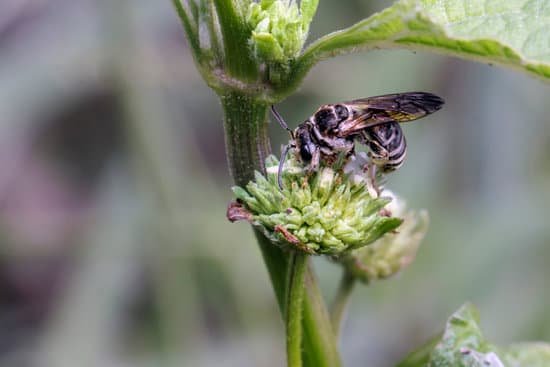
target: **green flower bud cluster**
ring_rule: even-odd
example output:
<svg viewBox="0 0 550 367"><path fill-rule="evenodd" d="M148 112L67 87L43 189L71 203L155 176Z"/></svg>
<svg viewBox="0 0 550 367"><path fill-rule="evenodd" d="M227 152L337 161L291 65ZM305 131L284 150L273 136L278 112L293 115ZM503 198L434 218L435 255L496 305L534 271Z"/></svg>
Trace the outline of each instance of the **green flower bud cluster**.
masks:
<svg viewBox="0 0 550 367"><path fill-rule="evenodd" d="M306 174L296 158L291 157L287 160L283 174L283 190L279 188L277 181L277 170L279 162L273 155L266 160L267 178L256 172L255 180L247 184L246 188L236 187L232 189L239 201L231 204L228 210L228 217L231 221L240 220L247 220L259 228L274 242L282 246L294 248L313 254L341 255L346 252L371 244L385 234L397 228L401 224L402 219L388 215L388 211L384 209L391 199L374 197L367 191L365 183L352 180L349 175L330 167L323 167L319 171Z"/></svg>
<svg viewBox="0 0 550 367"><path fill-rule="evenodd" d="M403 218L403 222L397 231L386 235L369 246L355 250L338 259L345 266L347 271L365 283L369 283L375 280L389 277L395 274L410 264L414 259L421 242L427 232L429 219L426 211L417 211L407 210L403 202L399 198L394 197L391 203L385 208L395 215ZM385 191L383 195L395 196L392 193Z"/></svg>
<svg viewBox="0 0 550 367"><path fill-rule="evenodd" d="M250 41L251 45L256 56L264 62L271 63L286 63L291 59L295 58L299 54L307 37L310 23L315 13L318 4L318 0L301 0L300 9L294 0L261 0L257 2L250 3L246 17L246 21L252 30L252 35Z"/></svg>

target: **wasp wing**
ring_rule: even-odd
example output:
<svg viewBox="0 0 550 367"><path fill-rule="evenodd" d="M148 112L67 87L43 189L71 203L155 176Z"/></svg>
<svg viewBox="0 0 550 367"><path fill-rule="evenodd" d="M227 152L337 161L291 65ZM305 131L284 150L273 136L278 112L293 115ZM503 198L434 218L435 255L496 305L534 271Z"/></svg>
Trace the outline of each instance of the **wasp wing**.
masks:
<svg viewBox="0 0 550 367"><path fill-rule="evenodd" d="M357 133L366 128L377 125L389 122L407 122L421 118L440 109L444 103L443 99L433 94L424 92L410 92L406 93L391 94L360 99L342 103L351 108L352 113L347 120L342 122L339 126L339 136L345 137Z"/></svg>

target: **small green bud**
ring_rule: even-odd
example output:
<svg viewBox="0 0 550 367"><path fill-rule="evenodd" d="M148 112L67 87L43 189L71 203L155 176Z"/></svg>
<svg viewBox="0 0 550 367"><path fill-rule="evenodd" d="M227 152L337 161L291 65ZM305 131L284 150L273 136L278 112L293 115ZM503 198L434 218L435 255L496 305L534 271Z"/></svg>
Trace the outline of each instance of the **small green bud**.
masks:
<svg viewBox="0 0 550 367"><path fill-rule="evenodd" d="M399 217L388 215L386 207L391 199L372 196L367 189L364 182L350 180L351 175L329 167L323 167L318 172L306 173L295 157L291 156L286 162L283 174L283 190L279 188L277 181L278 160L271 155L266 161L267 178L257 173L254 181L248 183L245 188L234 187L233 191L238 201L231 204L228 209L228 217L231 221L246 220L261 229L272 241L281 246L295 248L313 254L325 254L345 257L345 253L370 244L398 227L402 221Z"/></svg>
<svg viewBox="0 0 550 367"><path fill-rule="evenodd" d="M255 42L255 52L258 58L263 59L269 59L282 60L285 58L284 51L273 35L267 32L257 32L253 31L252 36Z"/></svg>
<svg viewBox="0 0 550 367"><path fill-rule="evenodd" d="M411 263L414 259L419 246L428 228L428 215L426 211L407 211L405 203L390 192L384 191L381 195L391 197L392 201L381 210L387 215L402 217L403 221L398 230L386 235L370 245L350 252L336 260L343 264L346 270L365 283L369 283L375 280L392 276ZM375 225L371 229L371 233L376 232ZM386 229L377 229L383 231Z"/></svg>
<svg viewBox="0 0 550 367"><path fill-rule="evenodd" d="M302 48L307 37L309 26L317 8L318 0L302 0L300 3L300 10L294 0L262 0L259 2L252 2L249 6L246 17L247 22L252 31L250 40L250 44L256 57L262 61L271 64L286 64L290 60L297 57Z"/></svg>

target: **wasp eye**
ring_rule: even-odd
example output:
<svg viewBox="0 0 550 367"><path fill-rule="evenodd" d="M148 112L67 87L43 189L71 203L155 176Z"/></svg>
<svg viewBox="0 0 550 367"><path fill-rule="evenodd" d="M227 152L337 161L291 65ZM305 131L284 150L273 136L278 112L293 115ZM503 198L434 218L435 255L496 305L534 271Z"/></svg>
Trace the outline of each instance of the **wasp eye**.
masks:
<svg viewBox="0 0 550 367"><path fill-rule="evenodd" d="M338 123L338 121L332 109L326 108L320 110L315 114L314 119L317 126L321 132L324 132L332 129L336 127Z"/></svg>
<svg viewBox="0 0 550 367"><path fill-rule="evenodd" d="M311 141L310 143L309 139L305 136L300 136L300 143L299 150L300 156L302 160L304 163L308 163L312 158L312 152L310 148Z"/></svg>
<svg viewBox="0 0 550 367"><path fill-rule="evenodd" d="M310 148L308 145L304 145L302 146L301 146L299 151L300 155L300 157L304 163L308 163L311 161L312 157L312 151L311 153Z"/></svg>
<svg viewBox="0 0 550 367"><path fill-rule="evenodd" d="M339 121L342 121L348 118L349 117L349 113L347 108L343 105L339 104L335 106L334 109Z"/></svg>

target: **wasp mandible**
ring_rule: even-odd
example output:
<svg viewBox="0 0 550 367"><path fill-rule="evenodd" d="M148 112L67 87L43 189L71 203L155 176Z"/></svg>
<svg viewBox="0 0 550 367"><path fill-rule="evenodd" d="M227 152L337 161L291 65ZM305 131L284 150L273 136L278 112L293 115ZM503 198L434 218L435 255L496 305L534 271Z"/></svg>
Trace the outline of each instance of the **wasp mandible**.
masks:
<svg viewBox="0 0 550 367"><path fill-rule="evenodd" d="M290 133L291 141L284 147L278 170L278 184L282 190L282 171L286 157L290 149L295 149L297 157L306 167L307 171L316 171L322 162L326 164L331 164L340 156L347 158L351 157L354 153L356 141L369 147L369 155L372 167L370 173L373 180L376 176L376 170L382 173L387 173L395 170L403 164L407 147L405 137L399 123L411 121L421 118L440 109L444 103L443 99L436 95L425 92L407 92L364 98L351 101L323 105L311 116L294 130L290 129L280 114L272 107L272 111L276 119L282 127Z"/></svg>

